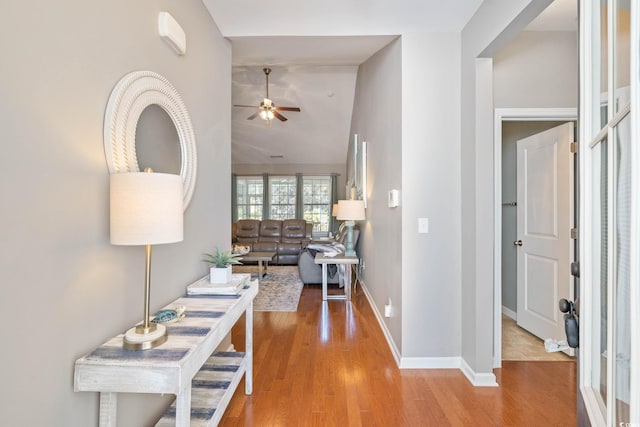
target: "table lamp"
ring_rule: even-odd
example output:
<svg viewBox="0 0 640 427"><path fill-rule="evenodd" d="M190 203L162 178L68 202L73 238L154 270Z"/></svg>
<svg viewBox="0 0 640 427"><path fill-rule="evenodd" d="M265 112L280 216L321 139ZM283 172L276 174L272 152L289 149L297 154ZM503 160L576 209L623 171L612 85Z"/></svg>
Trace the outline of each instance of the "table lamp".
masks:
<svg viewBox="0 0 640 427"><path fill-rule="evenodd" d="M165 325L151 323L149 316L151 261L151 245L179 242L183 240L183 182L179 175L155 173L150 169L145 169L145 172L117 173L110 175L110 240L113 245L142 245L146 246L145 257L145 275L144 318L142 323L126 332L123 341L123 348L130 350L143 350L156 347L168 340Z"/></svg>
<svg viewBox="0 0 640 427"><path fill-rule="evenodd" d="M337 220L344 220L347 227L346 245L345 256L349 256L353 257L357 256L354 249L353 234L353 228L355 224L355 221L364 220L365 218L365 214L364 201L360 200L338 200L338 209Z"/></svg>

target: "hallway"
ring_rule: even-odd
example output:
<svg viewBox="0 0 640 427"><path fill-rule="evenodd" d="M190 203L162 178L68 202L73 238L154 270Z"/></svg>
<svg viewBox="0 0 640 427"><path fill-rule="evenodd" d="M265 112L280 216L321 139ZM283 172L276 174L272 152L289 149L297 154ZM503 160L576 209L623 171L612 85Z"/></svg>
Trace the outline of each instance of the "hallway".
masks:
<svg viewBox="0 0 640 427"><path fill-rule="evenodd" d="M574 362L521 362L505 361L502 368L495 371L500 388L474 388L459 370L402 370L398 369L375 317L362 291L357 292L351 306L337 300L322 304L320 286L304 287L297 312L254 312L254 391L252 396L244 396L244 386L238 387L220 426L507 426L543 425L548 426L571 426L576 424L576 379ZM244 321L239 321L233 331L233 343L244 343ZM432 328L439 325L422 325L415 327Z"/></svg>

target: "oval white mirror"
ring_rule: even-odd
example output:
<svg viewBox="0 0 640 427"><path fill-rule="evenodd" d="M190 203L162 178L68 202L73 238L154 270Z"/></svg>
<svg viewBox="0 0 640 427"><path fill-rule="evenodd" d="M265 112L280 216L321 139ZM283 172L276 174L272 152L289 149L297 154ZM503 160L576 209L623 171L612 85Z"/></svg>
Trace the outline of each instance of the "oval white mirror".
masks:
<svg viewBox="0 0 640 427"><path fill-rule="evenodd" d="M157 73L149 71L135 71L124 76L115 86L108 101L105 117L104 130L104 144L107 163L110 173L131 172L140 171L136 148L136 132L141 116L147 107L154 105L160 107L169 116L175 127L180 144L180 174L182 178L184 187L184 209L186 209L193 195L196 179L197 160L195 138L191 121L185 105L175 87L166 79Z"/></svg>

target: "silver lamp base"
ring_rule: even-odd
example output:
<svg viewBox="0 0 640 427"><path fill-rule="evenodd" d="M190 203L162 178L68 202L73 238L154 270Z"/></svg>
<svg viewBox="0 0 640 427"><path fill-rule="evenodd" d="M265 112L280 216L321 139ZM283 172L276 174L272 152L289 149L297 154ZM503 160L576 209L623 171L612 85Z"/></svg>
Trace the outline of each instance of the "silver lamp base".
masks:
<svg viewBox="0 0 640 427"><path fill-rule="evenodd" d="M164 325L152 323L145 329L144 325L139 325L127 331L123 339L123 348L129 350L144 350L154 348L166 342L168 334Z"/></svg>
<svg viewBox="0 0 640 427"><path fill-rule="evenodd" d="M354 248L353 236L353 232L355 221L349 220L345 222L347 229L347 233L345 247L345 256L352 257L358 256L357 255Z"/></svg>

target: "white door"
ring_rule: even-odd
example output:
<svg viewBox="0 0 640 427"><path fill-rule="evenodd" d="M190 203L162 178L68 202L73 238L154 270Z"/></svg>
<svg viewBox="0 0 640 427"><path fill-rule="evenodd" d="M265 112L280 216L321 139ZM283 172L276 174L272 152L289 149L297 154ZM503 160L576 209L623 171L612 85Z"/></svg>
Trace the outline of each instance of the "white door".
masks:
<svg viewBox="0 0 640 427"><path fill-rule="evenodd" d="M624 0L580 1L580 149L580 213L579 230L580 274L580 323L578 425L640 427L640 170L640 158L638 101L640 97L640 2Z"/></svg>
<svg viewBox="0 0 640 427"><path fill-rule="evenodd" d="M570 236L573 214L572 203L573 155L570 151L570 145L573 141L574 125L570 122L517 141L517 240L513 243L518 246L517 263L517 324L542 339L551 338L557 340L565 339L563 314L558 310L558 301L562 298L571 299L570 284L571 241Z"/></svg>

